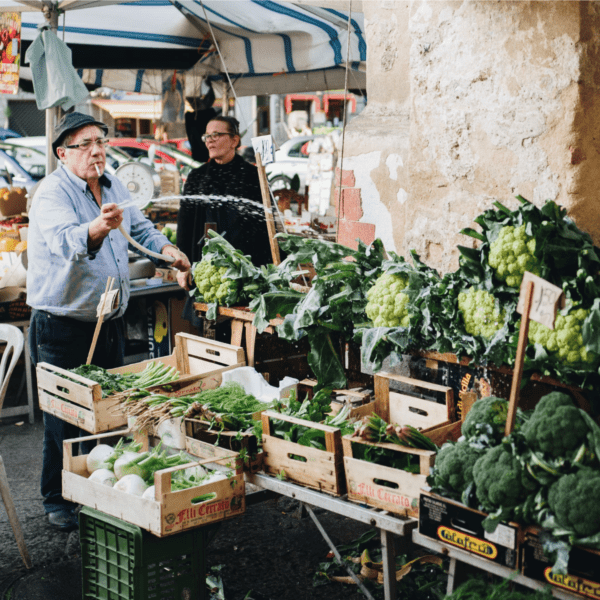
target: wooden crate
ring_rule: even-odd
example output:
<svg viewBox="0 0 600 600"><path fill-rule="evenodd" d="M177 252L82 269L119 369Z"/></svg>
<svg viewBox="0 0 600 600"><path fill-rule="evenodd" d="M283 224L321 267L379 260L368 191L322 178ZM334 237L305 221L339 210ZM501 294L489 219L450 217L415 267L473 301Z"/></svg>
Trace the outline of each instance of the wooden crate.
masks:
<svg viewBox="0 0 600 600"><path fill-rule="evenodd" d="M102 398L101 386L94 381L46 363L39 363L36 369L40 409L73 424L90 433L99 433L119 428L127 425L127 417L121 412L115 399L110 397ZM241 348L187 334L177 334L175 350L172 355L108 370L112 373L140 372L151 362L158 362L177 368L180 373L179 379L167 386L155 386L147 389L158 391L169 390L170 395L177 396L192 394L205 388L210 382L209 374L218 382L213 387L221 384L220 372L245 365L244 352Z"/></svg>
<svg viewBox="0 0 600 600"><path fill-rule="evenodd" d="M339 428L329 426L285 415L272 411L266 411L262 413L263 427L263 469L266 474L277 476L282 476L288 481L337 496L342 495L345 491L345 484L341 438L341 433ZM297 444L274 437L271 433L271 419L286 421L304 426L310 429L324 430L325 434L326 451ZM296 457L301 457L306 460L300 460Z"/></svg>
<svg viewBox="0 0 600 600"><path fill-rule="evenodd" d="M91 507L147 530L160 538L193 528L239 516L245 512L245 482L238 454L215 446L196 441L195 454L203 459L185 465L159 471L154 475L155 499L147 499L122 492L90 480L86 464L87 455L73 456L73 445L85 440L96 440L100 443L116 443L121 436L130 434L128 430L117 433L113 432L64 441L64 451L62 481L63 497L70 501ZM199 464L212 468L228 468L235 471L235 475L229 479L178 491L171 491L171 475L175 471ZM195 502L196 497L208 493L216 493L216 498L203 502Z"/></svg>
<svg viewBox="0 0 600 600"><path fill-rule="evenodd" d="M420 380L384 372L379 372L374 378L376 411L386 422L402 425L410 425L419 429L431 428L441 424L455 421L455 410L453 389L449 387ZM395 391L390 389L390 381L396 381L420 389L445 395L443 404Z"/></svg>
<svg viewBox="0 0 600 600"><path fill-rule="evenodd" d="M419 513L419 500L421 488L426 485L426 479L435 460L436 452L406 447L395 444L370 442L349 435L342 438L344 458L344 467L348 490L348 499L408 517L417 517ZM418 474L354 458L352 443L374 446L418 457L420 470ZM460 435L461 422L455 422L442 425L422 432L438 445L450 440L456 441Z"/></svg>
<svg viewBox="0 0 600 600"><path fill-rule="evenodd" d="M250 433L233 431L221 431L210 429L210 422L193 419L185 419L186 441L186 449L190 454L194 455L194 441L197 440L208 444L217 445L222 448L238 452L245 450L246 456L243 461L244 469L249 472L256 472L260 470L262 466L262 452L258 452L258 442L256 436ZM260 418L261 413L256 413L253 418Z"/></svg>

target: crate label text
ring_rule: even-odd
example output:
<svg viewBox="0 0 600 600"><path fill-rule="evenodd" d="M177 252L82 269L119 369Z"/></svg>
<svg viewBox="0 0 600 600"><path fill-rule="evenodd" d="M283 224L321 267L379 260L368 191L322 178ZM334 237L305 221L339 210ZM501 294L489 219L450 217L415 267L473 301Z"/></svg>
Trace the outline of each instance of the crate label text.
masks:
<svg viewBox="0 0 600 600"><path fill-rule="evenodd" d="M544 570L544 576L547 581L553 585L590 598L600 598L600 583L596 583L591 581L569 575L565 575L553 574L551 571L552 567L549 567Z"/></svg>
<svg viewBox="0 0 600 600"><path fill-rule="evenodd" d="M478 538L463 533L444 526L440 526L437 531L438 539L455 546L461 548L489 559L495 559L498 555L498 551L495 545Z"/></svg>

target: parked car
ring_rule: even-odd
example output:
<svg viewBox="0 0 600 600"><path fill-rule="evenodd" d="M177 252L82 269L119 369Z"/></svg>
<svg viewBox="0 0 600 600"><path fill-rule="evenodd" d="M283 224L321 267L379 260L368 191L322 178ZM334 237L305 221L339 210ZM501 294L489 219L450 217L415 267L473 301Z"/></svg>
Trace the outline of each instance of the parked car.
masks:
<svg viewBox="0 0 600 600"><path fill-rule="evenodd" d="M0 187L23 187L29 190L40 180L45 176L45 165L41 161L45 161L44 155L37 156L40 154L35 150L1 142L0 145Z"/></svg>
<svg viewBox="0 0 600 600"><path fill-rule="evenodd" d="M266 165L265 169L271 190L274 191L281 189L292 189L294 176L298 175L300 181L299 190L300 195L304 193L308 168L308 155L305 148L308 142L316 138L318 136L298 136L290 139L282 144L279 150L275 151L275 162Z"/></svg>
<svg viewBox="0 0 600 600"><path fill-rule="evenodd" d="M191 146L187 138L178 138L176 139L169 139L163 142L163 145L173 146L176 149L191 156L192 154L191 150Z"/></svg>
<svg viewBox="0 0 600 600"><path fill-rule="evenodd" d="M161 145L153 140L144 140L136 138L114 138L109 141L109 146L117 148L127 153L134 159L139 159L144 157L148 157L148 152L153 145L155 148L154 163L166 163L175 164L177 160L161 150Z"/></svg>

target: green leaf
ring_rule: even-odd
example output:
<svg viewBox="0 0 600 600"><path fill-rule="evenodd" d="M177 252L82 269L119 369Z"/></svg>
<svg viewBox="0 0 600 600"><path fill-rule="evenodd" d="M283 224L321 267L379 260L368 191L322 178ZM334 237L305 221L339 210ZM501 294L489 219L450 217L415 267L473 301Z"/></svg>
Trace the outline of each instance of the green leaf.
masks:
<svg viewBox="0 0 600 600"><path fill-rule="evenodd" d="M329 333L325 330L320 328L316 329L311 329L307 333L310 345L310 351L307 358L310 366L317 379L318 383L315 389L316 391L323 387L329 387L337 389L343 389L346 385L346 376L338 354L334 346Z"/></svg>

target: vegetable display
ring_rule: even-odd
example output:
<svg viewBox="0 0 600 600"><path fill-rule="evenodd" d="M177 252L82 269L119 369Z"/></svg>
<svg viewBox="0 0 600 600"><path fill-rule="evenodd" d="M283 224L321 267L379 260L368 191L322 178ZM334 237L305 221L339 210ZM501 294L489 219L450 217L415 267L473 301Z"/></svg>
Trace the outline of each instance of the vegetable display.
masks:
<svg viewBox="0 0 600 600"><path fill-rule="evenodd" d="M129 494L146 497L154 500L154 474L164 469L193 463L193 459L184 453L172 454L160 444L146 452L140 452L141 444L133 442L125 443L122 437L114 447L103 444L97 445L87 456L86 461L91 480ZM207 470L198 464L173 472L171 476L171 490L175 491L197 486L228 478L233 475L233 471ZM210 499L215 494L211 494L199 501Z"/></svg>
<svg viewBox="0 0 600 600"><path fill-rule="evenodd" d="M455 589L453 593L445 597L445 600L551 600L553 596L550 590L534 591L529 590L523 591L512 589L515 585L508 579L504 579L492 583L488 579L480 578L472 578L463 583Z"/></svg>
<svg viewBox="0 0 600 600"><path fill-rule="evenodd" d="M576 406L570 396L561 392L551 392L540 399L531 414L521 418L518 425L509 436L501 437L506 419L505 402L494 397L476 401L462 425L462 437L457 443L449 442L443 445L427 480L433 492L462 501L465 505L489 513L482 525L488 531L493 532L500 521L512 520L541 527L547 531L542 538L545 553L555 561L554 571L565 574L570 546L578 544L600 549L600 512L595 501L600 485L600 427L589 414Z"/></svg>

